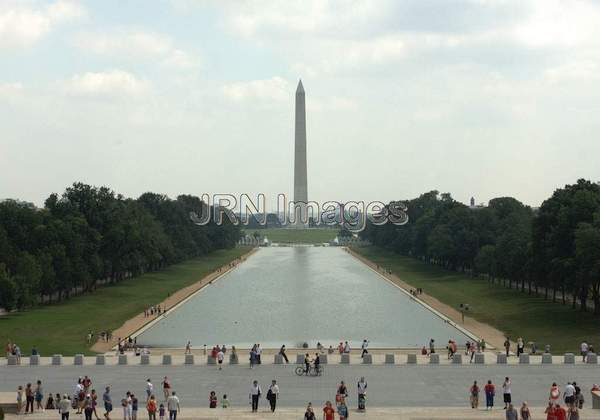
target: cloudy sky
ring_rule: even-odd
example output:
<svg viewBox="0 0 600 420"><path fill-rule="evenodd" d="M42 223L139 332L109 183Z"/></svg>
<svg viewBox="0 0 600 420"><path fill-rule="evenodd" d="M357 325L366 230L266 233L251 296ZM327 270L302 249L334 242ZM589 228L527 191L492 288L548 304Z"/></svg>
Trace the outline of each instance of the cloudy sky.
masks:
<svg viewBox="0 0 600 420"><path fill-rule="evenodd" d="M600 180L600 1L506 0L289 0L281 1L153 0L0 0L0 198L13 197L41 204L50 192L60 192L75 180L105 186L131 197L149 190L175 196L181 193L264 193L269 197L293 191L293 104L297 79L302 78L307 97L309 199L318 200L387 200L409 198L432 189L451 192L457 200L485 202L492 197L510 195L537 206L556 188L581 177Z"/></svg>

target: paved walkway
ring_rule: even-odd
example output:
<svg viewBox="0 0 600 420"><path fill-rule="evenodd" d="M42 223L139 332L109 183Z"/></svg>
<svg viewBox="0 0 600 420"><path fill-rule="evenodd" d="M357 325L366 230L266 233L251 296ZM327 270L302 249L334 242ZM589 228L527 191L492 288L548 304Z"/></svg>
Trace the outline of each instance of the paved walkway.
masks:
<svg viewBox="0 0 600 420"><path fill-rule="evenodd" d="M209 274L195 283L189 286L179 290L160 303L155 303L162 308L167 308L167 311L172 309L178 304L198 291L214 280L220 277L235 267L249 257L252 253L256 252L257 248L252 248L249 252L241 256L236 260L232 261L233 266L226 265ZM106 352L118 345L118 338L125 339L146 325L161 317L157 316L145 317L143 312L128 320L120 327L112 332L112 339L108 342L102 341L98 341L92 346L91 350L97 352ZM186 342L182 342L183 348Z"/></svg>
<svg viewBox="0 0 600 420"><path fill-rule="evenodd" d="M488 412L481 410L446 408L373 408L369 407L366 412L350 411L350 419L373 420L446 420L452 419L479 420L505 419L504 410L499 409ZM178 420L234 420L251 419L260 420L264 419L277 420L303 419L305 408L278 408L274 414L265 408L254 414L248 409L194 409L184 408L178 416ZM57 411L53 411L24 416L7 415L6 420L26 418L32 420L58 419ZM589 410L584 410L580 412L582 419L600 419L600 412L593 412ZM544 409L540 407L536 407L532 409L533 419L545 419ZM315 412L317 419L322 419L322 406L316 405ZM114 412L113 419L119 420L123 415L119 412ZM147 419L146 412L140 412L139 419ZM80 415L71 414L71 419L81 419Z"/></svg>
<svg viewBox="0 0 600 420"><path fill-rule="evenodd" d="M355 387L359 377L364 376L368 382L369 392L368 405L374 407L464 407L468 405L468 390L474 379L481 384L490 379L499 387L506 375L512 378L513 400L519 403L525 399L533 406L544 406L547 400L550 384L555 381L563 387L569 381L576 381L581 387L586 400L586 406L591 406L590 388L592 384L600 382L600 367L579 365L527 366L504 366L500 365L478 366L361 366L327 365L323 377L297 377L292 370L296 366L263 365L251 370L246 366L225 366L221 372L214 366L93 366L4 366L0 367L0 392L14 392L18 386L41 379L47 392L70 394L77 378L87 374L91 377L97 390L101 390L109 383L112 387L115 400L129 390L138 395L144 395L145 380L151 377L157 388L165 374L171 378L174 389L180 395L183 407L206 407L210 391L214 390L220 396L228 394L233 408L246 408L250 384L255 378L263 387L265 392L272 379L277 379L281 389L281 405L288 407L304 407L309 400L320 406L325 400L333 398L340 380L346 381L350 391L350 405L354 407L356 403Z"/></svg>
<svg viewBox="0 0 600 420"><path fill-rule="evenodd" d="M487 324L478 321L473 318L465 316L463 323L461 312L455 308L444 303L424 292L417 298L441 313L458 325L466 329L479 337L483 337L488 345L501 350L507 334ZM414 289L414 287L404 281L394 274L389 274L365 257L349 248L345 248L348 253L361 261L395 284L407 291ZM511 347L516 349L516 343L511 342Z"/></svg>

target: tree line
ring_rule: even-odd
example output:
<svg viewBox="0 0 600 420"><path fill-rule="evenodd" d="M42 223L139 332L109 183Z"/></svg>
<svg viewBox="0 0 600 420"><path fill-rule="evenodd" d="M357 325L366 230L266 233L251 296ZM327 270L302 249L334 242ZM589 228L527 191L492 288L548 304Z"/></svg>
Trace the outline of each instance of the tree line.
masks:
<svg viewBox="0 0 600 420"><path fill-rule="evenodd" d="M453 199L450 194L431 191L411 200L404 201L408 208L409 223L404 226L368 224L361 236L374 244L387 248L399 254L413 257L449 270L461 271L531 293L542 294L546 299L559 300L587 312L590 301L595 314L600 314L600 184L581 179L577 183L560 188L536 210L511 197L493 198L486 207L469 207Z"/></svg>
<svg viewBox="0 0 600 420"><path fill-rule="evenodd" d="M193 195L180 195L174 200L164 195L148 192L136 199L126 198L105 187L96 187L76 182L61 195L51 193L42 209L31 204L13 200L0 201L0 307L10 310L15 308L20 309L55 300L68 299L74 291L89 293L103 283L114 283L219 249L233 247L240 236L240 230L225 217L222 225L218 226L211 221L205 227L191 223L190 212L205 214L216 211Z"/></svg>

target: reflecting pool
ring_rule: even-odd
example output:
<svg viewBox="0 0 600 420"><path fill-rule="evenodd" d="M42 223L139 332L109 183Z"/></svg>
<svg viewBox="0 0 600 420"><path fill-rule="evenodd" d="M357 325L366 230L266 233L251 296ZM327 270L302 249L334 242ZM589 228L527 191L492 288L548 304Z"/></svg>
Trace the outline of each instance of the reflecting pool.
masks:
<svg viewBox="0 0 600 420"><path fill-rule="evenodd" d="M327 347L348 339L353 348L359 347L364 337L369 339L371 348L389 348L393 347L414 348L426 345L432 337L441 349L451 338L464 345L468 337L342 249L334 247L270 247L260 249L235 269L201 290L146 329L137 336L137 343L157 347L184 347L188 339L196 349L205 344L211 347L216 344L246 348L257 342L264 348L275 348L285 343L288 347L299 347L306 341L312 348L319 341Z"/></svg>

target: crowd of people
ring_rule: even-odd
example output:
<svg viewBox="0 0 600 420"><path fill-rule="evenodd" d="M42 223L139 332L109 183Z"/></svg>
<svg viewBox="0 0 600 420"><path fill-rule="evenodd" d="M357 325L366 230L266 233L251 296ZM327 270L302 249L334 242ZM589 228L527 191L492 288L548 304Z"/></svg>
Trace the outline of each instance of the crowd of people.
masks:
<svg viewBox="0 0 600 420"><path fill-rule="evenodd" d="M580 410L582 410L584 405L584 397L581 389L576 382L568 382L563 391L561 392L560 387L554 382L550 387L548 397L548 404L545 410L546 420L580 420ZM503 407L506 412L506 420L531 420L532 418L530 409L528 404L525 400L517 411L513 404L512 391L512 380L506 376L501 386ZM492 410L494 406L496 393L496 385L489 379L482 389L475 380L469 389L470 407L476 410L479 406L480 393L484 394L486 410ZM591 387L591 392L600 390L599 386L595 384ZM561 406L561 396L563 401Z"/></svg>

